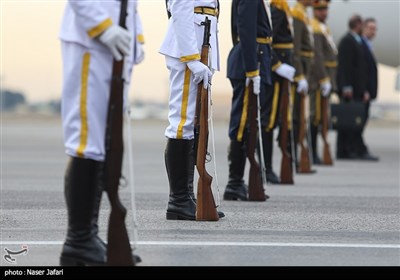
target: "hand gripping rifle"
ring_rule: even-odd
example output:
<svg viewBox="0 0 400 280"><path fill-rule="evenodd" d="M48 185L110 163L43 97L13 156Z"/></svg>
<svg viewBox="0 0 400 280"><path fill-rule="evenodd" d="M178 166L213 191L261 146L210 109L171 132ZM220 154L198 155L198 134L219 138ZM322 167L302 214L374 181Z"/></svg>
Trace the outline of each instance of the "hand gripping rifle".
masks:
<svg viewBox="0 0 400 280"><path fill-rule="evenodd" d="M199 174L197 194L196 216L196 220L201 221L218 221L219 218L212 192L211 185L213 178L207 171L205 167L207 152L209 130L208 127L208 110L209 94L208 89L204 89L202 81L198 86L198 90L196 100L195 132L196 167ZM201 62L208 66L208 60L210 45L209 41L210 35L211 20L206 17L204 22L200 23L204 26L204 34L201 55Z"/></svg>
<svg viewBox="0 0 400 280"><path fill-rule="evenodd" d="M325 165L333 165L333 162L330 151L330 148L327 137L328 137L328 122L329 114L328 109L329 97L322 97L322 136L324 145L323 148L323 158L322 163Z"/></svg>
<svg viewBox="0 0 400 280"><path fill-rule="evenodd" d="M301 94L300 97L300 118L299 137L299 141L301 149L300 158L299 169L299 173L314 173L311 169L311 165L308 146L306 146L304 142L307 138L307 126L305 112L305 101L306 97L305 94Z"/></svg>
<svg viewBox="0 0 400 280"><path fill-rule="evenodd" d="M248 188L249 194L249 201L265 201L267 198L264 191L264 187L265 179L264 181L265 168L261 168L264 166L264 161L260 159L260 163L256 160L255 155L257 151L257 144L261 145L260 146L259 155L263 160L262 142L260 138L261 137L260 124L260 119L259 96L253 93L253 82L251 81L247 87L248 91L248 119L247 148L246 153L250 163L249 180L249 184Z"/></svg>
<svg viewBox="0 0 400 280"><path fill-rule="evenodd" d="M107 257L107 265L114 266L131 266L135 264L132 254L128 235L125 223L125 219L127 211L120 201L118 194L119 182L120 183L123 154L123 97L124 87L123 70L124 60L118 61L114 60L112 72L110 94L108 108L106 129L105 142L106 151L105 162L105 185L111 207L111 211L109 219L108 234ZM121 0L121 7L119 23L121 27L126 28L127 6L127 0Z"/></svg>
<svg viewBox="0 0 400 280"><path fill-rule="evenodd" d="M282 153L281 170L280 176L281 178L281 184L293 184L294 182L293 180L292 161L290 153L288 151L288 138L289 134L288 129L288 119L289 97L289 89L290 85L288 79L283 79L282 85L283 89L282 94L282 99L280 111L281 111L281 126L279 144Z"/></svg>

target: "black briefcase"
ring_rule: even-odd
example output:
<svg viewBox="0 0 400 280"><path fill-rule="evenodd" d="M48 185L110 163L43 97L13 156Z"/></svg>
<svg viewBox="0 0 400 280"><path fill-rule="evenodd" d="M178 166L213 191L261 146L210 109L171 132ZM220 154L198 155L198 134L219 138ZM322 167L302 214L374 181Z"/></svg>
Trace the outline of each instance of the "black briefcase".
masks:
<svg viewBox="0 0 400 280"><path fill-rule="evenodd" d="M362 130L363 126L364 126L366 114L365 113L366 108L365 104L361 102L359 103L350 102L346 103L332 104L330 105L331 113L331 128L335 130L346 130L357 131Z"/></svg>

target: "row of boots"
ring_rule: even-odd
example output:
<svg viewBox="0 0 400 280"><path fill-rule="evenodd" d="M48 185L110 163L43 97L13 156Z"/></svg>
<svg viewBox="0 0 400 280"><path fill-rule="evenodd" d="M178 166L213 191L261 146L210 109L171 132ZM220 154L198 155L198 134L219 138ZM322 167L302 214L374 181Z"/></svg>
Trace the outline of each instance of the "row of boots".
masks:
<svg viewBox="0 0 400 280"><path fill-rule="evenodd" d="M68 223L67 236L63 246L60 258L60 265L65 266L105 265L107 261L107 245L98 235L98 221L99 211L103 190L103 185L104 163L88 159L71 157L65 175L64 188L65 200L67 205L68 219ZM196 200L193 189L195 156L194 151L194 140L172 139L168 139L165 154L165 163L169 182L170 192L166 217L169 220L195 220L196 216ZM134 255L135 263L141 262L140 256ZM225 216L223 212L218 211L219 219Z"/></svg>
<svg viewBox="0 0 400 280"><path fill-rule="evenodd" d="M243 179L247 157L246 152L246 147L243 141L231 140L228 150L229 176L227 185L224 194L224 200L237 200L246 201L248 198L248 188ZM280 179L274 172L272 166L273 137L273 131L266 132L264 128L262 131L263 151L267 182L273 184L280 184Z"/></svg>
<svg viewBox="0 0 400 280"><path fill-rule="evenodd" d="M98 223L99 211L104 187L103 186L104 163L88 159L71 157L67 166L64 181L64 192L68 215L68 226L66 239L63 245L60 260L60 266L96 266L105 265L107 261L107 245L98 235L99 230ZM142 261L138 255L132 255L136 263Z"/></svg>

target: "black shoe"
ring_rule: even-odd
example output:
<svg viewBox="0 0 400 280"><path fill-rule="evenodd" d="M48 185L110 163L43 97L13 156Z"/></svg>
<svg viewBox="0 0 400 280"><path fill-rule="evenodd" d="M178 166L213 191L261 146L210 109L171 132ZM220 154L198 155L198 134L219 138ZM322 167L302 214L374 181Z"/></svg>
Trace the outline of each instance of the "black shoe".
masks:
<svg viewBox="0 0 400 280"><path fill-rule="evenodd" d="M275 174L273 170L271 170L266 172L266 177L267 183L274 184L280 184L280 180L278 176Z"/></svg>
<svg viewBox="0 0 400 280"><path fill-rule="evenodd" d="M344 154L338 154L336 155L336 159L341 160L346 160L357 159L360 157L356 155L358 154L356 154L352 152Z"/></svg>
<svg viewBox="0 0 400 280"><path fill-rule="evenodd" d="M223 197L224 200L230 201L234 201L238 200L241 201L246 201L248 200L247 196L248 192L247 186L244 183L235 185L236 184L229 184L228 182L228 186L227 184Z"/></svg>
<svg viewBox="0 0 400 280"><path fill-rule="evenodd" d="M185 212L178 209L175 209L174 211L170 209L168 209L166 215L166 219L169 220L189 220L193 221L196 220L195 212L194 210L194 214L192 213ZM224 212L220 211L217 211L219 218L221 218L225 217L225 216ZM183 210L187 210L187 208L183 208Z"/></svg>
<svg viewBox="0 0 400 280"><path fill-rule="evenodd" d="M322 161L321 160L318 156L314 155L313 158L313 164L316 165L322 165Z"/></svg>
<svg viewBox="0 0 400 280"><path fill-rule="evenodd" d="M368 152L366 152L358 156L358 159L370 161L377 161L375 162L379 161L379 157L372 155Z"/></svg>

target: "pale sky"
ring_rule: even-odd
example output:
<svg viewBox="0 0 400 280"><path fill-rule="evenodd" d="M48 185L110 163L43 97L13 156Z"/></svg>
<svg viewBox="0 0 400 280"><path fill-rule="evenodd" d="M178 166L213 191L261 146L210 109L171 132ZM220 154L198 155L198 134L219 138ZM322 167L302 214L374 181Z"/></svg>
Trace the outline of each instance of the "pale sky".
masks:
<svg viewBox="0 0 400 280"><path fill-rule="evenodd" d="M30 102L53 100L59 99L61 95L61 86L62 80L60 43L58 39L58 34L64 7L66 1L62 0L41 1L11 0L0 0L1 17L1 77L2 87L23 92ZM168 75L163 56L157 53L162 41L167 27L167 19L164 0L141 0L139 4L139 10L144 28L146 58L143 63L134 68L133 81L130 92L130 99L140 99L162 101L167 101L168 95ZM230 103L231 89L229 81L226 77L226 61L231 47L230 20L231 0L222 0L221 5L222 13L219 20L219 34L221 62L221 71L215 74L213 80L213 94L222 97L226 97L226 101ZM385 81L380 89L380 100L399 100L399 95L394 94L394 86L395 70L384 66L379 78Z"/></svg>

